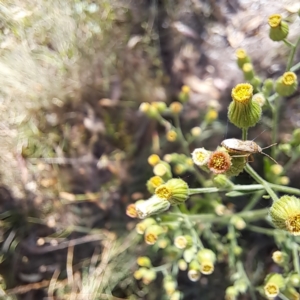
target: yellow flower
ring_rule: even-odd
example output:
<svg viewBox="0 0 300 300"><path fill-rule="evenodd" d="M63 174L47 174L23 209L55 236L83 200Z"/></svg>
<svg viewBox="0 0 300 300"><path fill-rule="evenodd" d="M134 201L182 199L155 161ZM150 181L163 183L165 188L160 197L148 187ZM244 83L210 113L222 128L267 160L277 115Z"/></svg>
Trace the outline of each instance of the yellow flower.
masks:
<svg viewBox="0 0 300 300"><path fill-rule="evenodd" d="M281 15L277 14L274 14L270 16L268 20L268 23L270 27L269 36L271 40L276 41L281 41L285 39L288 35L289 31L289 27L287 23L283 21Z"/></svg>
<svg viewBox="0 0 300 300"><path fill-rule="evenodd" d="M266 295L269 299L273 299L278 296L278 294L281 292L279 291L285 287L285 281L282 275L277 273L272 273L268 275L265 280L264 290Z"/></svg>
<svg viewBox="0 0 300 300"><path fill-rule="evenodd" d="M246 83L242 83L237 85L236 86L236 87L232 89L232 91L231 95L234 101L247 104L251 99L253 94L253 88L251 84Z"/></svg>
<svg viewBox="0 0 300 300"><path fill-rule="evenodd" d="M200 136L202 131L200 127L198 126L194 127L191 129L191 132L192 136L196 137Z"/></svg>
<svg viewBox="0 0 300 300"><path fill-rule="evenodd" d="M231 158L229 154L227 152L223 151L216 151L212 153L211 152L207 165L210 170L214 173L216 174L220 174L224 173L230 169L231 165Z"/></svg>
<svg viewBox="0 0 300 300"><path fill-rule="evenodd" d="M206 165L209 159L211 152L206 150L205 148L197 148L193 151L192 155L192 159L193 161L196 165L201 166Z"/></svg>
<svg viewBox="0 0 300 300"><path fill-rule="evenodd" d="M192 240L191 236L177 236L174 241L174 245L179 249L184 249L191 246L192 244Z"/></svg>
<svg viewBox="0 0 300 300"><path fill-rule="evenodd" d="M245 79L250 81L251 80L254 78L255 74L254 75L253 65L250 63L245 63L242 68L244 76Z"/></svg>
<svg viewBox="0 0 300 300"><path fill-rule="evenodd" d="M134 203L130 204L129 204L126 209L126 215L132 218L137 218L138 214L137 215L136 207Z"/></svg>
<svg viewBox="0 0 300 300"><path fill-rule="evenodd" d="M236 54L237 61L238 67L242 69L242 68L245 63L249 63L250 61L250 59L247 54L245 50L240 48L241 49L237 49L235 54Z"/></svg>
<svg viewBox="0 0 300 300"><path fill-rule="evenodd" d="M272 257L273 261L277 264L280 265L285 261L286 255L286 254L280 251L275 251L274 253L273 251Z"/></svg>
<svg viewBox="0 0 300 300"><path fill-rule="evenodd" d="M268 23L270 27L275 28L280 26L282 20L281 15L277 14L274 14L270 16L268 20Z"/></svg>
<svg viewBox="0 0 300 300"><path fill-rule="evenodd" d="M185 94L189 94L190 92L190 87L186 85L183 85L181 89L181 91Z"/></svg>
<svg viewBox="0 0 300 300"><path fill-rule="evenodd" d="M149 245L154 245L156 242L159 236L165 232L163 228L161 226L157 225L151 225L146 229L144 237L145 242Z"/></svg>
<svg viewBox="0 0 300 300"><path fill-rule="evenodd" d="M276 82L275 89L277 93L281 96L289 96L293 94L297 89L298 83L296 74L293 72L285 72Z"/></svg>
<svg viewBox="0 0 300 300"><path fill-rule="evenodd" d="M269 299L273 299L277 297L279 294L280 290L277 284L272 282L268 282L264 287L264 290L266 295Z"/></svg>
<svg viewBox="0 0 300 300"><path fill-rule="evenodd" d="M137 264L141 267L146 267L148 268L152 266L151 261L149 258L150 257L143 256L141 256L137 258Z"/></svg>
<svg viewBox="0 0 300 300"><path fill-rule="evenodd" d="M160 157L156 154L153 154L149 156L148 159L148 163L152 166L153 166L157 165L160 161Z"/></svg>
<svg viewBox="0 0 300 300"><path fill-rule="evenodd" d="M183 107L181 103L179 102L175 102L171 103L169 107L171 112L174 114L178 114L182 111Z"/></svg>
<svg viewBox="0 0 300 300"><path fill-rule="evenodd" d="M270 209L270 216L274 225L278 228L287 231L293 235L300 235L300 199L293 196L289 196L285 195L278 200L274 202Z"/></svg>
<svg viewBox="0 0 300 300"><path fill-rule="evenodd" d="M165 199L170 202L171 205L176 205L180 204L184 202L188 199L189 193L189 189L188 185L184 180L180 179L170 179L164 184L155 189L155 194L160 198Z"/></svg>
<svg viewBox="0 0 300 300"><path fill-rule="evenodd" d="M172 142L176 141L177 137L177 135L176 131L172 130L171 130L169 131L168 131L166 135L166 139L170 142Z"/></svg>
<svg viewBox="0 0 300 300"><path fill-rule="evenodd" d="M205 116L205 121L208 123L210 123L214 121L218 118L218 112L214 109L209 109Z"/></svg>
<svg viewBox="0 0 300 300"><path fill-rule="evenodd" d="M237 86L233 88L231 93L233 101L230 104L228 108L228 117L231 123L240 128L247 128L255 126L261 117L262 110L260 105L256 101L252 101L253 91L253 85L246 83L235 85Z"/></svg>
<svg viewBox="0 0 300 300"><path fill-rule="evenodd" d="M156 221L152 218L147 218L137 224L136 227L136 232L139 234L144 234L146 229L150 226L156 224Z"/></svg>
<svg viewBox="0 0 300 300"><path fill-rule="evenodd" d="M149 192L153 194L156 188L165 182L164 181L160 176L154 176L152 177L147 181L146 185Z"/></svg>
<svg viewBox="0 0 300 300"><path fill-rule="evenodd" d="M213 273L214 269L214 264L210 261L202 261L200 264L200 272L205 275L209 275Z"/></svg>

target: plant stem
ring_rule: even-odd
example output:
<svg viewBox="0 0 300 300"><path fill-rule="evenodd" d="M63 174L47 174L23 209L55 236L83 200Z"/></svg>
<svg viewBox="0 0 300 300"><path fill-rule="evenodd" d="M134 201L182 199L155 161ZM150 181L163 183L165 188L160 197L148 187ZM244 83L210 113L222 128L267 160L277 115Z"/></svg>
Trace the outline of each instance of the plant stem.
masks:
<svg viewBox="0 0 300 300"><path fill-rule="evenodd" d="M189 189L189 195L201 194L206 193L225 192L230 191L243 191L248 192L255 191L266 190L265 186L261 184L255 184L251 185L234 185L234 187L230 189L220 189L215 187L201 188L193 188ZM300 190L295 188L270 183L265 181L271 188L277 191L296 195L300 196Z"/></svg>
<svg viewBox="0 0 300 300"><path fill-rule="evenodd" d="M277 139L278 131L279 113L281 100L280 102L280 96L278 95L274 100L273 114L272 137L272 143L276 143ZM276 158L276 147L273 147L271 150L271 155L275 160Z"/></svg>
<svg viewBox="0 0 300 300"><path fill-rule="evenodd" d="M264 192L260 191L258 192L256 192L252 197L250 201L244 208L242 211L248 211L252 209L253 209L253 208L261 198L263 196Z"/></svg>
<svg viewBox="0 0 300 300"><path fill-rule="evenodd" d="M200 249L204 249L204 247L199 236L192 223L188 216L188 215L181 213L180 209L177 207L175 207L176 213L178 215L183 219L187 227L190 231L193 237L193 238L197 245Z"/></svg>
<svg viewBox="0 0 300 300"><path fill-rule="evenodd" d="M290 70L293 72L295 72L299 70L300 68L300 62L298 63L292 67L291 68Z"/></svg>
<svg viewBox="0 0 300 300"><path fill-rule="evenodd" d="M286 39L284 39L283 42L289 47L293 48L295 45L290 42Z"/></svg>
<svg viewBox="0 0 300 300"><path fill-rule="evenodd" d="M242 131L242 138L243 140L247 140L248 130L247 128L243 128Z"/></svg>
<svg viewBox="0 0 300 300"><path fill-rule="evenodd" d="M300 276L300 271L299 258L298 245L295 240L294 240L292 248L293 260L293 262L294 268L298 275Z"/></svg>
<svg viewBox="0 0 300 300"><path fill-rule="evenodd" d="M227 224L230 219L231 219L233 215L229 215L217 216L214 214L197 214L195 215L186 215L187 218L191 221L209 223L214 223ZM269 208L264 208L264 209L249 211L244 211L237 213L233 214L242 218L247 221L253 221L265 218L268 214L269 212ZM185 216L180 213L174 213L170 212L167 214L179 217L182 217Z"/></svg>
<svg viewBox="0 0 300 300"><path fill-rule="evenodd" d="M261 233L267 235L274 236L275 232L273 229L262 228L257 226L251 225L247 225L246 229L247 229L254 232Z"/></svg>
<svg viewBox="0 0 300 300"><path fill-rule="evenodd" d="M177 131L179 141L182 146L184 152L189 158L191 154L190 152L189 145L182 132L179 115L177 113L175 116L174 114L174 119L175 127ZM194 166L194 170L195 176L196 176L198 181L203 185L205 181L205 177L200 173L198 169Z"/></svg>
<svg viewBox="0 0 300 300"><path fill-rule="evenodd" d="M250 295L252 300L256 300L257 299L256 297L254 288L252 284L247 275L243 265L241 261L238 261L237 264L237 268L240 275L241 273L247 283L248 287L249 287Z"/></svg>
<svg viewBox="0 0 300 300"><path fill-rule="evenodd" d="M295 44L290 48L292 48L288 61L286 69L286 71L289 71L291 69L293 62L296 52L297 49L300 43L300 37L299 37L296 43L297 44Z"/></svg>
<svg viewBox="0 0 300 300"><path fill-rule="evenodd" d="M258 183L262 184L267 192L273 200L274 202L279 199L278 198L274 191L272 189L269 183L262 178L261 178L259 174L256 173L252 167L248 164L245 167L246 172L250 175L251 175L253 179L257 181Z"/></svg>

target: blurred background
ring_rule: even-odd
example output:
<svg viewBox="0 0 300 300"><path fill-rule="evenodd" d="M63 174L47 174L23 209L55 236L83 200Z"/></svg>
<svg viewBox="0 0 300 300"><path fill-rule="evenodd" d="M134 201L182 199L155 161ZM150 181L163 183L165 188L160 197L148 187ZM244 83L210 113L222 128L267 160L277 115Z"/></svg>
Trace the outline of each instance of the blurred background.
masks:
<svg viewBox="0 0 300 300"><path fill-rule="evenodd" d="M236 48L244 48L251 58L257 74L263 78L277 78L284 71L289 49L282 43L275 43L268 38L267 17L274 12L291 18L298 9L299 1L219 0L138 0L94 0L52 0L5 0L0 2L0 107L1 111L0 130L1 137L0 156L0 293L1 299L161 299L160 277L150 286L143 286L132 277L136 264L136 257L149 251L134 231L135 222L125 215L126 206L138 199L149 196L145 184L153 172L147 161L148 156L160 148L161 154L180 151L180 145L162 141L158 148L155 142L164 129L138 110L142 102L164 101L168 104L177 100L183 85L190 87L190 98L181 116L183 130L187 131L199 125L210 107L219 113L207 138L194 146L215 149L225 137L241 138L241 131L227 123L227 106L231 100L230 93L233 86L244 80L242 72L237 67L235 55ZM224 278L225 265L217 270L211 279L195 284L190 282L183 276L179 280L181 290L187 299L222 299L230 278ZM290 139L292 129L300 126L299 94L288 99L280 119L279 141ZM256 241L249 249L250 257L261 256L262 262L275 245L258 235L248 237L248 242ZM250 130L249 138L253 139L262 132L259 139L264 146L270 144L269 119L265 115L262 125ZM299 168L295 164L288 174L292 186L298 185ZM289 39L293 42L299 33L299 20L290 25ZM262 158L257 157L253 165L257 168ZM251 182L246 174L238 180Z"/></svg>

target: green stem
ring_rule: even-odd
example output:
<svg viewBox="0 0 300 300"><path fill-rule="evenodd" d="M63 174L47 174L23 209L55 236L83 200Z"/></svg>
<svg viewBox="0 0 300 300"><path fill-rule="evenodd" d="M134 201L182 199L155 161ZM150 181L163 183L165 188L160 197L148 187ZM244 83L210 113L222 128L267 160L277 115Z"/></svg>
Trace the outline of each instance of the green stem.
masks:
<svg viewBox="0 0 300 300"><path fill-rule="evenodd" d="M300 43L300 37L299 37L295 45L293 45L288 61L286 69L286 71L289 71L291 69L293 62L296 52L297 49Z"/></svg>
<svg viewBox="0 0 300 300"><path fill-rule="evenodd" d="M215 214L198 214L194 215L186 215L187 218L191 221L198 222L211 223L228 224L228 222L232 217L233 215L216 216ZM235 214L235 216L238 216L242 218L246 221L254 221L258 220L263 219L267 216L269 212L269 208L264 208L264 209L249 211L243 211ZM169 212L168 215L177 216L177 217L181 217L185 216L180 213L175 213Z"/></svg>
<svg viewBox="0 0 300 300"><path fill-rule="evenodd" d="M299 154L297 153L293 153L291 158L289 160L285 165L283 169L282 173L286 173L290 168L296 161L299 158Z"/></svg>
<svg viewBox="0 0 300 300"><path fill-rule="evenodd" d="M298 245L295 241L295 239L292 247L293 261L294 268L295 270L298 274L300 277L300 269L299 258Z"/></svg>
<svg viewBox="0 0 300 300"><path fill-rule="evenodd" d="M264 192L260 191L258 192L256 192L252 197L249 203L244 207L243 211L248 211L252 209L253 209L253 208L261 198L263 196Z"/></svg>
<svg viewBox="0 0 300 300"><path fill-rule="evenodd" d="M282 300L290 300L290 299L286 297L286 296L281 293L277 296Z"/></svg>
<svg viewBox="0 0 300 300"><path fill-rule="evenodd" d="M293 72L295 72L299 70L300 68L300 62L298 63L292 67L291 68L290 70Z"/></svg>
<svg viewBox="0 0 300 300"><path fill-rule="evenodd" d="M249 288L250 295L252 300L256 300L257 299L255 294L255 290L252 284L247 275L243 265L241 261L238 261L237 264L237 268L240 275L241 273L244 278Z"/></svg>
<svg viewBox="0 0 300 300"><path fill-rule="evenodd" d="M273 109L273 113L272 134L272 144L275 143L276 143L277 139L278 131L279 113L280 107L280 103L281 103L279 95L273 100L275 101ZM276 158L276 147L273 147L271 150L271 155L275 160Z"/></svg>
<svg viewBox="0 0 300 300"><path fill-rule="evenodd" d="M246 229L247 229L254 232L261 233L267 235L274 236L274 235L276 232L272 229L262 228L257 226L251 225L247 225Z"/></svg>
<svg viewBox="0 0 300 300"><path fill-rule="evenodd" d="M292 48L296 46L290 42L286 39L283 40L283 41L287 46Z"/></svg>
<svg viewBox="0 0 300 300"><path fill-rule="evenodd" d="M183 134L181 127L179 115L177 114L175 115L174 116L174 122L176 130L178 135L178 139L181 145L182 145L183 151L189 158L191 154L190 152L189 145ZM194 170L195 176L196 176L198 181L203 185L205 181L205 177L200 173L198 169L194 166Z"/></svg>
<svg viewBox="0 0 300 300"><path fill-rule="evenodd" d="M248 130L247 128L243 128L242 131L242 138L243 140L247 140Z"/></svg>
<svg viewBox="0 0 300 300"><path fill-rule="evenodd" d="M207 193L223 192L230 191L242 191L249 192L254 191L252 192L263 190L267 190L264 184L254 184L252 185L234 185L234 187L230 189L220 189L215 187L201 188L193 188L189 189L189 193L190 197L191 195ZM264 181L270 188L280 192L292 194L300 196L300 190L295 188L274 184ZM261 180L263 180L262 177Z"/></svg>
<svg viewBox="0 0 300 300"><path fill-rule="evenodd" d="M232 269L235 265L235 254L234 256L235 251L234 251L237 245L236 235L234 225L230 223L229 225L228 223L228 234L230 241L230 246L231 250L229 254L229 265Z"/></svg>
<svg viewBox="0 0 300 300"><path fill-rule="evenodd" d="M272 189L269 183L262 178L261 178L259 174L256 173L252 167L248 164L245 167L246 172L250 175L251 175L253 179L257 181L258 183L262 184L267 192L273 200L274 202L278 200L278 198L274 191Z"/></svg>
<svg viewBox="0 0 300 300"><path fill-rule="evenodd" d="M188 216L189 215L184 214L183 215L178 207L175 207L176 212L175 214L179 215L184 221L187 227L190 231L193 237L193 238L197 245L200 249L204 249L204 247L200 238L191 221Z"/></svg>

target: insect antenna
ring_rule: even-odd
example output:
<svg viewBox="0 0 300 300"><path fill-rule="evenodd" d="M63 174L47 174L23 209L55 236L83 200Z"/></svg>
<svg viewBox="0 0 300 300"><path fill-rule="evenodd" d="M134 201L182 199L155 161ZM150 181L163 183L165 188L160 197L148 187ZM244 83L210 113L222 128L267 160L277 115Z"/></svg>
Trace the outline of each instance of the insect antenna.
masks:
<svg viewBox="0 0 300 300"><path fill-rule="evenodd" d="M264 130L255 137L252 141L255 141L260 135L264 133L267 129Z"/></svg>
<svg viewBox="0 0 300 300"><path fill-rule="evenodd" d="M270 156L267 154L263 152L259 152L262 154L266 156L270 159L277 164L278 164L278 162ZM271 144L271 146L272 146L272 145ZM267 146L267 148L268 148L268 147Z"/></svg>
<svg viewBox="0 0 300 300"><path fill-rule="evenodd" d="M275 145L277 145L277 143L274 143L266 147L260 149L262 149L263 150L271 147Z"/></svg>

